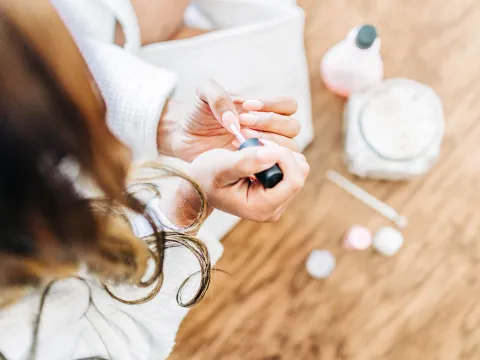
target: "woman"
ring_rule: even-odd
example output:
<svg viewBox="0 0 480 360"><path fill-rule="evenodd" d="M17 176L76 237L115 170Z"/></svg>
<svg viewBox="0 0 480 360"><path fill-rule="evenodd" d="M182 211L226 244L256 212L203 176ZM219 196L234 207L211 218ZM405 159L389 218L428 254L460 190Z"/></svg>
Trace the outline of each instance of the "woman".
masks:
<svg viewBox="0 0 480 360"><path fill-rule="evenodd" d="M153 163L144 165L138 174L131 165L131 151L112 134L106 123L105 105L82 57L64 25L47 1L5 0L0 3L0 45L2 52L0 65L0 205L0 359L162 359L170 354L179 324L189 307L201 300L209 284L211 265L219 255L193 236L212 206L260 221L275 220L302 186L309 170L303 157L277 145L231 151L218 145L229 147L233 137L216 126L221 119L213 106L220 90L217 85L211 84L199 92L198 104L175 131L176 136L157 139L159 146L188 153L193 159L187 176ZM160 214L154 201L144 205L142 191L156 196L160 190L151 179L174 174L188 181L179 182L174 189L164 189L163 194L176 193L164 214ZM269 167L278 162L284 173L284 180L273 189L266 190L256 183L251 183L244 177ZM202 144L199 123L213 126L213 118L217 121L210 139L220 139L216 149L198 149L197 143ZM277 101L264 101L265 107L285 114L291 111L291 99ZM176 225L187 225L181 231L166 220L165 215ZM241 112L242 104L234 109Z"/></svg>
<svg viewBox="0 0 480 360"><path fill-rule="evenodd" d="M171 155L169 148L165 148L165 141L157 142L157 129L160 136L164 136L179 123L200 84L206 83L210 79L222 79L222 84L238 94L249 94L248 100L266 96L288 95L298 101L298 111L295 119L291 116L297 107L290 98L290 105L277 110L283 117L269 117L269 111L279 106L264 107L260 122L256 111L239 117L231 116L230 109L235 116L237 107L219 86L214 97L221 106L216 113L222 116L224 110L232 123L240 121L250 128L242 130L247 138L253 136L268 139L295 150L306 147L313 134L311 120L308 75L303 46L303 14L300 9L261 5L262 0L203 0L199 2L214 20L232 23L238 21L231 15L242 14L244 25L234 28L218 29L211 33L183 41L165 42L141 48L142 35L154 29L143 26L145 19L140 12L137 20L132 6L142 5L154 14L158 14L158 6L163 7L164 13L156 18L157 27L162 27L163 21L173 19L181 12L175 9L172 15L165 13L171 4L181 5L183 1L87 0L51 0L75 37L99 86L108 108L107 122L116 135L132 149L135 158L155 156L159 152L165 155ZM235 216L215 210L201 229L201 235L219 241L238 220ZM126 42L122 48L113 46L116 20L126 33ZM262 14L257 24L248 25L245 15L252 12ZM208 123L216 125L212 132L211 126L207 126L209 134L226 130L212 117ZM207 149L216 148L208 146L210 138L204 136L206 132L199 129L200 138L206 140ZM167 158L170 164L183 169L184 163ZM174 156L190 162L192 157L184 157L183 153ZM233 134L227 134L229 139L233 139Z"/></svg>
<svg viewBox="0 0 480 360"><path fill-rule="evenodd" d="M154 65L158 72L162 71L166 79L173 79L169 88L166 81L156 82L173 90L168 99L188 104L195 93L196 87L209 79L221 79L222 85L232 92L257 97L284 95L295 98L298 102L296 117L301 125L301 131L295 138L298 145L290 141L280 143L285 146L303 149L312 141L313 131L310 98L309 76L304 47L304 14L298 6L290 6L296 1L288 0L195 0L186 13L186 22L190 28L182 26L183 12L189 1L99 0L63 0L54 2L61 7L61 11L68 24L78 24L81 31L104 43L112 43L115 38L115 20L120 33L126 36L125 51ZM238 218L215 210L202 227L202 233L219 240L234 226ZM201 27L209 29L207 34L200 35L202 31L191 27ZM175 160L174 165L181 168L183 163ZM164 41L164 39L183 39L179 41ZM249 132L244 132L247 137L256 136ZM117 31L117 42L123 44ZM261 135L268 139L270 134ZM124 65L116 69L125 69Z"/></svg>

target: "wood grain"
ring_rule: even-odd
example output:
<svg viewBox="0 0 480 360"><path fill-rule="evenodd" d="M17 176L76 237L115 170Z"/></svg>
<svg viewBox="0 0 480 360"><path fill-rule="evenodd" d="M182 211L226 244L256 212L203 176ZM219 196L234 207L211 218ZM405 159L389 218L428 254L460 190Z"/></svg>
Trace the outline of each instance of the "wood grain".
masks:
<svg viewBox="0 0 480 360"><path fill-rule="evenodd" d="M320 0L300 0L307 15L306 40L313 92L316 139L306 152L312 171L305 189L277 224L265 225L243 222L224 240L225 254L218 265L233 276L218 274L208 297L189 314L182 326L172 360L222 359L421 360L480 359L480 178L480 3L476 0ZM319 63L324 52L347 33L352 26L366 22L377 25L381 36L387 77L408 77L433 86L443 100L447 124L441 160L428 176L404 183L355 181L409 217L410 225L404 232L407 244L395 258L385 258L370 251L350 253L340 249L340 241L345 230L354 223L365 224L373 231L388 222L324 179L325 169L332 168L346 173L342 161L341 117L342 101L326 91L319 78ZM338 257L338 268L326 281L311 280L304 269L306 257L313 248L331 249Z"/></svg>

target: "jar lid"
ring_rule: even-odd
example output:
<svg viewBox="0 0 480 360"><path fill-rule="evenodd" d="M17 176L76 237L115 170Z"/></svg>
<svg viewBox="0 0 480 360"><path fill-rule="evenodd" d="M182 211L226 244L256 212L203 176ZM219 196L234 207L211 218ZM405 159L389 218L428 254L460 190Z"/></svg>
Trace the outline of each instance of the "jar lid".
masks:
<svg viewBox="0 0 480 360"><path fill-rule="evenodd" d="M395 82L387 81L371 91L359 114L360 130L365 140L371 148L381 157L392 160L410 160L419 156L437 139L443 135L443 114L438 102L432 95L433 91L426 87L413 81Z"/></svg>

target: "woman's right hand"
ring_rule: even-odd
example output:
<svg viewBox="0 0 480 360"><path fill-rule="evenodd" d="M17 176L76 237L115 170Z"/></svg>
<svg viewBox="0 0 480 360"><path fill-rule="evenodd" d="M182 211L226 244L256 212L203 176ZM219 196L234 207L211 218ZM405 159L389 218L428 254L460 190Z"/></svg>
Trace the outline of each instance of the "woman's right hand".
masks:
<svg viewBox="0 0 480 360"><path fill-rule="evenodd" d="M303 155L273 143L269 142L266 146L245 148L239 151L232 151L225 149L216 149L208 151L197 157L191 164L189 175L197 180L206 194L210 206L245 219L261 222L272 222L278 220L285 210L288 204L298 193L303 187L309 172L310 168ZM272 167L277 162L284 174L283 180L272 189L265 189L262 184L257 181L250 181L249 176Z"/></svg>

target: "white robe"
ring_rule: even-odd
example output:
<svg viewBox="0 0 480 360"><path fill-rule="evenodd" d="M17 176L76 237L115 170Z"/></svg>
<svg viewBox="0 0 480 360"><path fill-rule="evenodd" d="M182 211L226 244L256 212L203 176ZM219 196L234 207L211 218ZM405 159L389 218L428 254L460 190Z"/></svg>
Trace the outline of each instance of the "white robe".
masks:
<svg viewBox="0 0 480 360"><path fill-rule="evenodd" d="M299 8L282 4L293 0L203 0L198 2L201 10L208 15L207 23L214 24L218 31L193 39L156 44L141 49L138 27L129 0L52 0L64 20L70 28L98 83L107 104L109 126L116 135L132 148L136 157L156 157L156 130L161 112L168 96L185 101L193 92L195 86L208 77L217 78L228 89L253 96L292 95L299 100L299 117L304 129L298 140L302 148L308 144L312 136L308 74L303 46L303 13ZM94 278L89 280L94 306L88 306L88 287L78 280L70 279L57 283L48 297L40 326L39 340L36 360L67 360L98 356L114 360L164 360L172 351L179 326L188 310L176 304L176 295L181 282L199 268L194 256L184 249L175 248L166 250L164 267L165 279L160 294L151 301L142 305L124 305L110 298ZM33 294L14 305L0 311L0 351L10 360L25 360L32 340L32 323L38 310L39 294ZM206 242L213 264L221 256L223 249L218 240L236 220L218 212L209 226L202 228L199 237ZM116 20L122 24L127 42L124 49L112 45ZM145 292L127 287L114 289L120 296L130 298L137 297ZM151 230L139 216L135 221L136 234L140 236L149 234ZM149 65L142 58L153 64Z"/></svg>

